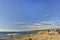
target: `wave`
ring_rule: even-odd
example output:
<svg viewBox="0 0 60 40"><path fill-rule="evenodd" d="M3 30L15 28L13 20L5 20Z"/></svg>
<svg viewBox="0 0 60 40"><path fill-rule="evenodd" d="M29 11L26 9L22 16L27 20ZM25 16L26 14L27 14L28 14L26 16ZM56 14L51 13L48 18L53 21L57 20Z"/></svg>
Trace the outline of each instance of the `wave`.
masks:
<svg viewBox="0 0 60 40"><path fill-rule="evenodd" d="M33 32L29 31L31 32L0 32L0 38L5 38L13 36L13 37L20 36L26 35L29 34L37 34L37 32Z"/></svg>

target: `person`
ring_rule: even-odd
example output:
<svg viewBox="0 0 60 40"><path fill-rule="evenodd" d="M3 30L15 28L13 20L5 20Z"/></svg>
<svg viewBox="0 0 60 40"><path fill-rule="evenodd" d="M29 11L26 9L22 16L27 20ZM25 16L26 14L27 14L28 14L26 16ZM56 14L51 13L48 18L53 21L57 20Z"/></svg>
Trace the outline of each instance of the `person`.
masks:
<svg viewBox="0 0 60 40"><path fill-rule="evenodd" d="M60 34L60 30L56 31L59 33L57 34Z"/></svg>
<svg viewBox="0 0 60 40"><path fill-rule="evenodd" d="M55 32L51 30L49 33L49 35L51 35L55 34Z"/></svg>

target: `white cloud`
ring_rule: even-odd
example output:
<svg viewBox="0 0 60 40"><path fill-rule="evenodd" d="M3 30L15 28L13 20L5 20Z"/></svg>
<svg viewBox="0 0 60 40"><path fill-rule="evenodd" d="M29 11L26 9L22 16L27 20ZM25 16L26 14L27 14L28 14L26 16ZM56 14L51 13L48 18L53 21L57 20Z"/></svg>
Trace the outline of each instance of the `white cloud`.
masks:
<svg viewBox="0 0 60 40"><path fill-rule="evenodd" d="M5 29L3 30L2 28L0 31L2 30L2 31L30 31L30 30L43 30L43 29L51 29L51 28L57 28L57 27L60 27L58 25L59 24L59 21L58 20L55 20L55 21L52 20L52 21L39 21L39 22L31 23L31 24L28 24L27 22L25 23L25 22L15 22L15 25L16 27L13 27L11 29L8 29L7 30ZM19 24L18 26L17 24ZM20 24L22 24L21 26ZM17 25L17 26L16 25Z"/></svg>
<svg viewBox="0 0 60 40"><path fill-rule="evenodd" d="M50 20L52 21L48 20L50 21L41 21L29 24L26 22L27 23L21 22L15 22L18 24L26 24L24 25L18 25L18 27L22 30L26 31L33 30L41 30L46 29L59 28L59 26L60 28L59 23L60 25L59 20Z"/></svg>
<svg viewBox="0 0 60 40"><path fill-rule="evenodd" d="M48 29L55 28L59 28L58 24L60 23L57 21L41 21L43 22L32 24L34 25L29 25L25 27L27 30L36 30ZM27 28L28 28L29 29L27 29Z"/></svg>

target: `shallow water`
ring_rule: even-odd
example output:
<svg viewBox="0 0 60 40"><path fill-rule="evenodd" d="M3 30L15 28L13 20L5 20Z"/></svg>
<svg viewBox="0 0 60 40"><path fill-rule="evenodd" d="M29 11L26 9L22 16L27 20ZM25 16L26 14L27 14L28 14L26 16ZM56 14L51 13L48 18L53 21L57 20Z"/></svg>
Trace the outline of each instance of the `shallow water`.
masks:
<svg viewBox="0 0 60 40"><path fill-rule="evenodd" d="M24 32L0 32L0 38L4 38L13 36L13 37L25 35L30 34L37 34L39 32L30 31L26 31Z"/></svg>

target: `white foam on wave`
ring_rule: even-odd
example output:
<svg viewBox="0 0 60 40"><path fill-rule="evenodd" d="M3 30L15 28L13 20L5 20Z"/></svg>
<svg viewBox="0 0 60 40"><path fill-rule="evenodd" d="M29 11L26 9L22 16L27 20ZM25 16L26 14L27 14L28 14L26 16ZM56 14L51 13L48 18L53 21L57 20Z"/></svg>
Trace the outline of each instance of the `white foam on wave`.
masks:
<svg viewBox="0 0 60 40"><path fill-rule="evenodd" d="M17 33L12 33L14 34L7 34L8 36L13 35L11 36L16 35L17 35Z"/></svg>

